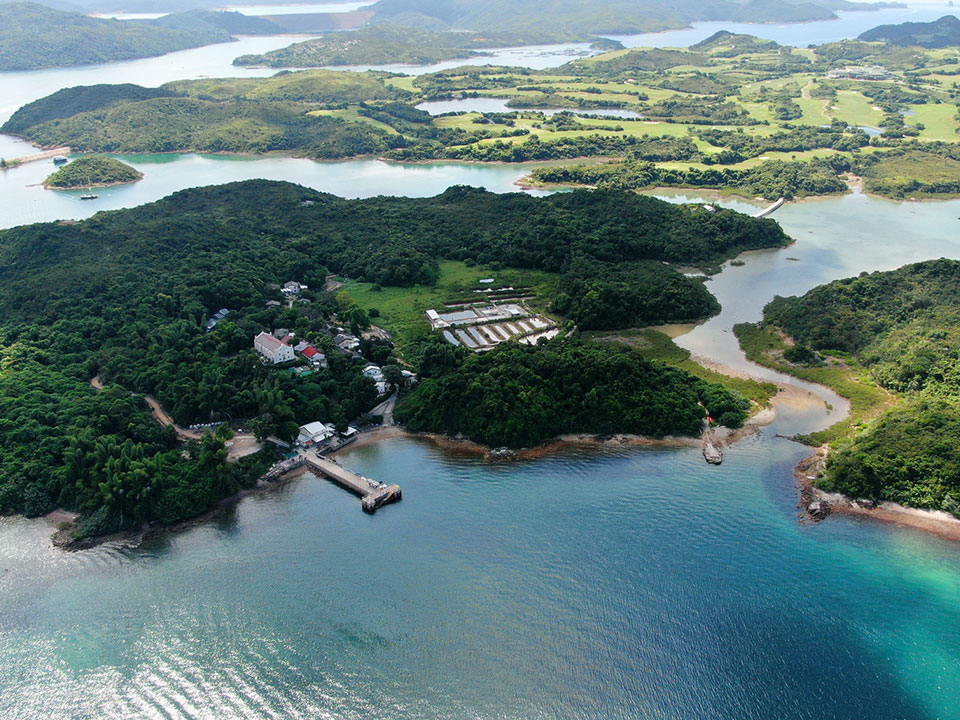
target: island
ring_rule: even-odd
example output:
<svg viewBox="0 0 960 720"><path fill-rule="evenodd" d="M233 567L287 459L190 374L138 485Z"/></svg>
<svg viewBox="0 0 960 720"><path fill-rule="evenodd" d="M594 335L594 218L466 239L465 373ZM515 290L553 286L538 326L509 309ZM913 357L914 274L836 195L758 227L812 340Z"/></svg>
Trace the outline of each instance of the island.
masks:
<svg viewBox="0 0 960 720"><path fill-rule="evenodd" d="M955 15L945 15L937 20L925 23L921 22L908 22L895 25L881 25L865 32L858 37L859 40L871 42L883 42L893 45L907 47L915 46L934 49L960 46L960 19Z"/></svg>
<svg viewBox="0 0 960 720"><path fill-rule="evenodd" d="M186 80L151 88L128 85L99 85L66 89L20 108L1 129L47 147L66 145L80 152L107 153L177 152L284 153L316 159L375 157L402 162L449 160L480 162L567 161L536 169L524 182L532 186L584 186L643 191L659 187L688 187L776 200L845 193L855 188L894 198L955 197L960 187L960 109L955 87L956 57L952 52L857 41L831 43L811 49L791 48L750 36L721 31L687 49L639 48L606 52L545 71L499 67L460 67L412 77L387 72L283 71L272 77ZM502 99L503 111L481 112L470 109L472 100ZM464 108L437 114L432 102L453 100Z"/></svg>
<svg viewBox="0 0 960 720"><path fill-rule="evenodd" d="M58 190L97 187L107 187L137 182L143 178L143 173L125 163L113 158L92 155L77 158L48 177L44 182L44 188Z"/></svg>
<svg viewBox="0 0 960 720"><path fill-rule="evenodd" d="M776 297L764 310L763 323L738 325L734 328L749 359L804 379L825 384L851 400L851 417L830 429L799 438L822 449L812 463L805 463L801 477L823 493L841 493L847 500L822 495L817 500L841 510L872 509L876 503L889 502L913 508L945 511L960 517L960 475L956 450L960 442L960 393L956 373L960 301L960 261L943 259L909 265L894 271L866 273L820 286L800 297Z"/></svg>
<svg viewBox="0 0 960 720"><path fill-rule="evenodd" d="M167 15L156 20L118 20L90 17L76 12L59 10L31 2L0 3L0 71L13 71L85 65L157 56L174 51L233 40L233 34L278 34L284 32L283 28L269 21L232 12L195 10Z"/></svg>
<svg viewBox="0 0 960 720"><path fill-rule="evenodd" d="M404 393L397 415L413 429L513 447L531 446L568 432L698 436L708 416L737 428L770 390L751 381L725 379L666 351L658 357L614 343L595 342L589 331L704 318L719 308L701 280L680 272L691 265L711 266L746 249L783 246L790 241L775 222L724 210L677 205L623 191L578 191L539 198L456 186L433 198L342 199L286 182L250 181L181 191L161 201L76 222L23 226L0 232L0 333L5 347L0 387L0 512L40 515L59 507L80 515L67 533L70 541L189 518L257 482L303 432L311 443L375 421L372 410L395 391ZM526 328L518 303L549 321L553 337L508 339L482 353L450 342L431 326L429 308L492 306Z"/></svg>
<svg viewBox="0 0 960 720"><path fill-rule="evenodd" d="M349 33L337 32L262 54L240 56L233 61L233 65L302 68L347 65L426 64L455 59L462 59L482 55L474 49L516 44L516 39L506 34L494 35L482 35L474 33L435 31L386 25L373 25Z"/></svg>
<svg viewBox="0 0 960 720"><path fill-rule="evenodd" d="M505 0L490 0L480 6L453 0L380 0L371 6L374 22L400 24L433 29L460 29L485 33L507 31L526 34L528 44L584 40L608 34L630 34L682 28L695 21L774 22L804 22L836 18L834 10L871 10L901 6L897 3L864 3L845 0L817 0L801 3L778 0L739 2L728 0L700 0L696 3L649 0L610 0L600 3L589 0L531 0L522 4Z"/></svg>

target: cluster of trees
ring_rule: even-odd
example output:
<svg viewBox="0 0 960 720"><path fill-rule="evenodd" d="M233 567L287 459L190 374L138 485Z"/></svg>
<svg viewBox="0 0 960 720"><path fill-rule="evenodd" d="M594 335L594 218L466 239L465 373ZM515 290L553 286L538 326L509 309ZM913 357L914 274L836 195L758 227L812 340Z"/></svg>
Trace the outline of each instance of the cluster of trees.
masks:
<svg viewBox="0 0 960 720"><path fill-rule="evenodd" d="M531 176L538 182L550 184L564 184L587 185L603 188L630 190L658 187L687 187L734 190L749 196L757 196L773 199L842 193L847 191L847 186L838 174L850 170L850 162L838 155L827 158L816 158L807 162L770 160L751 168L733 169L664 168L649 162L620 161L594 166L583 165L570 167L538 168Z"/></svg>
<svg viewBox="0 0 960 720"><path fill-rule="evenodd" d="M103 186L136 182L142 178L143 174L127 164L113 158L93 155L77 158L48 177L44 182L45 187L61 189L76 188L94 185Z"/></svg>
<svg viewBox="0 0 960 720"><path fill-rule="evenodd" d="M849 353L868 369L872 378L882 386L903 395L904 402L831 453L822 487L851 496L893 501L911 506L945 510L960 515L960 344L960 261L938 260L906 266L894 271L865 274L818 287L801 297L777 298L764 309L764 322L783 329L802 344L816 351Z"/></svg>
<svg viewBox="0 0 960 720"><path fill-rule="evenodd" d="M72 66L134 59L155 56L178 50L231 40L233 33L250 35L282 32L282 28L264 19L246 16L235 12L211 12L195 11L172 14L156 20L140 20L121 21L97 18L74 12L65 12L31 2L0 3L0 71L30 70L48 67Z"/></svg>
<svg viewBox="0 0 960 720"><path fill-rule="evenodd" d="M844 122L837 122L827 127L791 126L784 130L765 135L754 135L738 130L706 129L697 133L698 137L714 146L731 151L730 156L739 158L735 162L760 156L770 152L798 152L816 149L831 149L843 152L850 152L866 146L870 143L870 138L862 129L848 127Z"/></svg>
<svg viewBox="0 0 960 720"><path fill-rule="evenodd" d="M421 370L421 383L397 406L396 415L410 429L464 436L487 446L530 447L565 433L625 433L654 436L698 434L708 413L724 425L739 428L747 417L750 402L737 393L658 362L646 360L633 350L607 345L585 345L573 340L558 340L535 347L511 344L483 354L468 354L455 348L437 350L434 355L445 353L443 360L432 356L430 366Z"/></svg>
<svg viewBox="0 0 960 720"><path fill-rule="evenodd" d="M676 95L642 107L642 111L646 117L672 122L681 122L690 124L723 125L739 125L743 126L760 124L759 120L753 119L744 108L732 102L711 98Z"/></svg>

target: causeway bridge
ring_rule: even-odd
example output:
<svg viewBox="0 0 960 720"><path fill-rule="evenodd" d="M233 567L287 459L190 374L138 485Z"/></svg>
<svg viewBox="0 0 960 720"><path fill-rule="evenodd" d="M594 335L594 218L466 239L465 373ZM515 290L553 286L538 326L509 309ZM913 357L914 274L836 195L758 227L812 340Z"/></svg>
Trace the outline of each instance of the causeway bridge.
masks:
<svg viewBox="0 0 960 720"><path fill-rule="evenodd" d="M68 156L71 152L70 147L60 147L29 155L5 160L9 165L13 166L55 157L60 156Z"/></svg>
<svg viewBox="0 0 960 720"><path fill-rule="evenodd" d="M763 218L768 216L784 205L786 201L784 197L782 197L768 207L758 212L753 215L754 218Z"/></svg>

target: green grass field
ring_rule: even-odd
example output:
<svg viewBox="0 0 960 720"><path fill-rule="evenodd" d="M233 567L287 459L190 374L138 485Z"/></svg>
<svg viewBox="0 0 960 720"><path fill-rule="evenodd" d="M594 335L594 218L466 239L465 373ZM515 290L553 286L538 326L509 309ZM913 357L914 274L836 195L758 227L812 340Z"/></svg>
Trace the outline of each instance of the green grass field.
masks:
<svg viewBox="0 0 960 720"><path fill-rule="evenodd" d="M829 111L833 117L844 121L851 125L859 126L878 127L883 118L883 112L875 107L870 99L857 92L840 90L838 94L838 98Z"/></svg>
<svg viewBox="0 0 960 720"><path fill-rule="evenodd" d="M956 106L945 103L937 104L913 105L909 107L917 114L905 118L906 124L911 125L923 124L924 128L920 133L921 139L951 141L955 142L960 140L960 126L955 117L958 112Z"/></svg>
<svg viewBox="0 0 960 720"><path fill-rule="evenodd" d="M350 281L344 291L351 300L366 310L376 308L381 316L373 321L391 332L401 350L415 340L431 332L424 313L429 309L440 309L447 302L483 301L485 296L472 290L492 287L478 283L480 279L495 278L494 286L530 287L535 299L527 303L534 309L544 311L554 295L557 276L546 272L509 269L498 269L477 265L470 267L459 261L439 261L440 277L436 286L386 287L380 289L374 284Z"/></svg>

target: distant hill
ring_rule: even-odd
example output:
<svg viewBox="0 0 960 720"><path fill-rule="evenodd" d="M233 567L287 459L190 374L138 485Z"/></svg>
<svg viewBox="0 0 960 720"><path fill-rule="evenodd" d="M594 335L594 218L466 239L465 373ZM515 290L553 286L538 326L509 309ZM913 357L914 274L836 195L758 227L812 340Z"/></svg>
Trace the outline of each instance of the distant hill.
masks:
<svg viewBox="0 0 960 720"><path fill-rule="evenodd" d="M556 40L566 36L583 39L600 34L643 32L683 27L693 21L796 22L835 18L834 9L875 9L897 4L871 3L852 3L845 0L815 0L797 2L793 0L607 0L601 3L594 0L488 0L482 3L471 0L380 0L373 5L374 23L413 24L418 27L470 30L481 32L500 31L538 35L540 40Z"/></svg>
<svg viewBox="0 0 960 720"><path fill-rule="evenodd" d="M867 31L859 36L858 40L874 42L878 41L904 47L917 46L932 49L956 46L960 46L960 18L954 15L946 15L937 20L925 23L919 22L910 22L894 25L882 25Z"/></svg>
<svg viewBox="0 0 960 720"><path fill-rule="evenodd" d="M352 32L336 32L261 54L240 56L234 60L233 65L306 68L345 65L381 65L398 63L413 64L428 64L453 59L469 58L480 54L476 49L522 45L525 36L511 33L490 33L435 31L419 27L382 24L364 27ZM621 43L605 39L598 39L596 44L608 49L622 49Z"/></svg>
<svg viewBox="0 0 960 720"><path fill-rule="evenodd" d="M28 70L49 67L75 66L156 56L173 51L233 40L232 34L265 34L282 32L281 27L260 18L247 17L235 12L218 12L196 11L168 15L157 20L140 21L93 18L74 12L65 12L34 3L17 2L0 4L0 71Z"/></svg>

